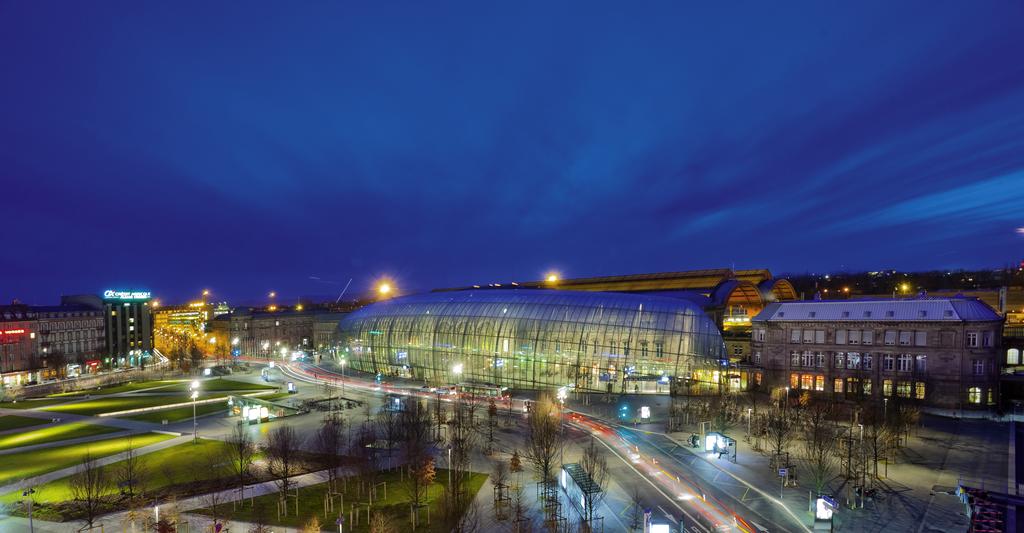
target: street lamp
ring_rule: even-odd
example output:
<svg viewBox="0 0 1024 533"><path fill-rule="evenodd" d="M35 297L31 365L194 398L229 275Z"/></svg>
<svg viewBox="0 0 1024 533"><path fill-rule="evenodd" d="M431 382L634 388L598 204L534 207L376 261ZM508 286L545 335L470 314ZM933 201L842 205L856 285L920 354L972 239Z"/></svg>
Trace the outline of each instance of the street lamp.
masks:
<svg viewBox="0 0 1024 533"><path fill-rule="evenodd" d="M559 280L559 275L554 272L550 272L546 277L546 281L549 283L553 284L558 282Z"/></svg>
<svg viewBox="0 0 1024 533"><path fill-rule="evenodd" d="M199 393L200 382L197 380L193 380L190 385L191 397L193 401L193 433L194 437L193 441L195 444L198 440L197 428L196 407L196 403Z"/></svg>
<svg viewBox="0 0 1024 533"><path fill-rule="evenodd" d="M751 432L751 424L752 412L752 408L747 408L748 420L747 435L748 439L749 439Z"/></svg>
<svg viewBox="0 0 1024 533"><path fill-rule="evenodd" d="M463 363L457 363L452 366L452 375L456 376L455 383L455 390L456 398L458 398L458 391L457 387L459 379L458 376L460 376L463 372L464 367Z"/></svg>

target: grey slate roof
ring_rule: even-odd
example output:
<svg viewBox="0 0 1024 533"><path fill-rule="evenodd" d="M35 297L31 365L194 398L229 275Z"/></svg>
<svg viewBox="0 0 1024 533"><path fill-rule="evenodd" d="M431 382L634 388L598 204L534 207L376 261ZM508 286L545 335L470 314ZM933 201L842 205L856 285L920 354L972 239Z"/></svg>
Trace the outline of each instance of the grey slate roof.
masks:
<svg viewBox="0 0 1024 533"><path fill-rule="evenodd" d="M758 315L753 318L753 322L776 321L885 321L900 322L913 321L976 322L1001 321L1002 317L989 306L977 298L957 297L919 297L904 299L864 299L809 301L790 301L770 303Z"/></svg>

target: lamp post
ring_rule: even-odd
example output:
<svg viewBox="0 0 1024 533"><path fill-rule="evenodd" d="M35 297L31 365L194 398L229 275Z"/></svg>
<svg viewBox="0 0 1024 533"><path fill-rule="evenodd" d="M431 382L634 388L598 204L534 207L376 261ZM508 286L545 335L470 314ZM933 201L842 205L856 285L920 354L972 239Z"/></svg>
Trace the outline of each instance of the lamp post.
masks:
<svg viewBox="0 0 1024 533"><path fill-rule="evenodd" d="M448 456L448 489L452 491L451 479L452 463L451 465L452 459L452 448L450 444L447 448Z"/></svg>
<svg viewBox="0 0 1024 533"><path fill-rule="evenodd" d="M191 398L193 401L193 441L195 444L198 440L197 428L196 405L197 398L198 398L200 383L198 380L195 380L190 383Z"/></svg>
<svg viewBox="0 0 1024 533"><path fill-rule="evenodd" d="M457 389L458 382L460 378L457 378L463 373L464 367L463 363L457 363L452 366L452 372L453 376L456 376L455 383L455 390L456 400L459 396L458 387Z"/></svg>
<svg viewBox="0 0 1024 533"><path fill-rule="evenodd" d="M34 533L33 512L33 501L32 496L35 492L34 488L31 487L26 490L24 490L22 495L28 498L28 516L30 529L30 533Z"/></svg>
<svg viewBox="0 0 1024 533"><path fill-rule="evenodd" d="M747 411L748 417L747 434L748 440L749 440L751 433L751 424L752 412L752 408L748 408Z"/></svg>

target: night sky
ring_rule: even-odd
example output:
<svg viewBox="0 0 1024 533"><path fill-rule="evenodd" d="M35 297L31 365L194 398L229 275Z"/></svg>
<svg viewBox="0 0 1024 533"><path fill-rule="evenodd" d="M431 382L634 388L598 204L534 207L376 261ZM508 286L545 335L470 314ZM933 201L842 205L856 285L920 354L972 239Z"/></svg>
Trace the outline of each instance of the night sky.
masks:
<svg viewBox="0 0 1024 533"><path fill-rule="evenodd" d="M1024 253L1024 110L1024 5L1020 2L709 2L710 8L683 3L502 2L64 2L0 1L0 166L4 245L0 249L0 299L54 304L62 293L97 292L109 287L150 289L166 301L179 301L210 287L217 299L254 302L273 288L284 302L302 295L336 295L350 277L357 293L387 274L406 292L444 286L539 278L551 268L571 277L732 266L785 272L1001 266L1024 258Z"/></svg>

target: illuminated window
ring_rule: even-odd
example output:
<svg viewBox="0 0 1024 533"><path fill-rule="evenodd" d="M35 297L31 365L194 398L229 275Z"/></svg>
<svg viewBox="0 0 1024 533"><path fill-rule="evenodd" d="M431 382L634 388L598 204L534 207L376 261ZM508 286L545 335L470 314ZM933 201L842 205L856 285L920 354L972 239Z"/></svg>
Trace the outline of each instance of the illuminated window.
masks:
<svg viewBox="0 0 1024 533"><path fill-rule="evenodd" d="M978 347L978 332L969 332L966 334L967 346L970 347Z"/></svg>
<svg viewBox="0 0 1024 533"><path fill-rule="evenodd" d="M1018 365L1020 362L1020 351L1016 348L1012 348L1007 350L1007 358L1006 360L1008 365Z"/></svg>
<svg viewBox="0 0 1024 533"><path fill-rule="evenodd" d="M800 384L800 375L796 373L792 373L790 377L790 389L798 389Z"/></svg>
<svg viewBox="0 0 1024 533"><path fill-rule="evenodd" d="M865 379L862 383L862 390L864 395L872 395L872 389L873 381L870 379Z"/></svg>
<svg viewBox="0 0 1024 533"><path fill-rule="evenodd" d="M927 355L917 355L915 358L915 372L919 374L923 374L927 372Z"/></svg>
<svg viewBox="0 0 1024 533"><path fill-rule="evenodd" d="M852 369L859 369L861 364L861 355L855 352L851 352L847 354L847 368Z"/></svg>
<svg viewBox="0 0 1024 533"><path fill-rule="evenodd" d="M915 398L921 400L925 399L926 388L926 384L923 382L915 382Z"/></svg>
<svg viewBox="0 0 1024 533"><path fill-rule="evenodd" d="M824 386L825 379L824 381L824 376L818 375L815 379L815 390L818 391L824 391Z"/></svg>
<svg viewBox="0 0 1024 533"><path fill-rule="evenodd" d="M899 381L897 384L897 395L904 398L908 398L911 397L911 383L904 381Z"/></svg>
<svg viewBox="0 0 1024 533"><path fill-rule="evenodd" d="M844 353L840 352L836 352L834 359L834 368L840 369L844 368Z"/></svg>
<svg viewBox="0 0 1024 533"><path fill-rule="evenodd" d="M801 377L801 388L807 390L811 390L813 387L813 380L814 376L809 374L802 374Z"/></svg>
<svg viewBox="0 0 1024 533"><path fill-rule="evenodd" d="M883 382L883 396L892 396L893 381L890 379L884 379Z"/></svg>
<svg viewBox="0 0 1024 533"><path fill-rule="evenodd" d="M842 393L844 390L844 382L843 378L834 378L834 384L833 388L835 393Z"/></svg>
<svg viewBox="0 0 1024 533"><path fill-rule="evenodd" d="M980 404L982 396L981 388L977 387L972 387L968 389L968 402L974 404Z"/></svg>

